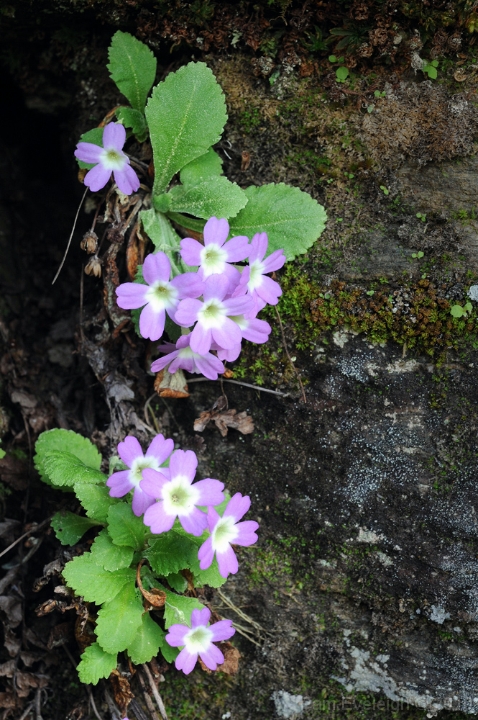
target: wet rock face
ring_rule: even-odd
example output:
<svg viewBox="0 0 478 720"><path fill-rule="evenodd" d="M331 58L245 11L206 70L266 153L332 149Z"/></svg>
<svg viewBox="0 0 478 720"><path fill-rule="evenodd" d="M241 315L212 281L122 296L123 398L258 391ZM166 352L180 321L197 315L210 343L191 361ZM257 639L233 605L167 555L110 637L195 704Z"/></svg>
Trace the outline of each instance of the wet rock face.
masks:
<svg viewBox="0 0 478 720"><path fill-rule="evenodd" d="M403 358L397 346L373 347L362 337L337 335L310 373L306 404L285 399L250 399L248 406L258 429L252 440L226 442L207 434L208 454L216 459L215 469L232 491L248 492L252 495L254 513L262 519L262 538L289 538L299 553L298 576L310 574L302 593L295 596L301 615L275 609L270 596L248 597L265 626L282 637L280 643L267 642L268 666L280 662L300 662L307 673L336 678L346 690L382 692L393 702L409 703L434 713L443 708L478 713L478 676L475 665L478 614L477 573L477 462L475 440L478 417L473 401L477 391L476 356L438 370L426 358ZM317 603L338 628L334 631L317 630ZM295 671L284 687L270 674L268 681L272 690L293 690L301 671ZM230 586L238 605L244 596L245 573L241 582ZM271 673L258 659L254 663L258 673ZM233 399L244 407L243 391ZM308 638L298 643L297 635ZM299 550L305 538L304 554Z"/></svg>

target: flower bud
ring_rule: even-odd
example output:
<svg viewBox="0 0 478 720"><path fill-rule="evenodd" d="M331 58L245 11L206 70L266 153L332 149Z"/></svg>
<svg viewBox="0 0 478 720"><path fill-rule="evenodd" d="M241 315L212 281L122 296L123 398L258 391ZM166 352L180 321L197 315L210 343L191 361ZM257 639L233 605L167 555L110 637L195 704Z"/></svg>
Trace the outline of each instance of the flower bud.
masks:
<svg viewBox="0 0 478 720"><path fill-rule="evenodd" d="M80 248L90 254L96 253L98 246L98 236L93 230L89 230L89 231L85 233L80 243Z"/></svg>
<svg viewBox="0 0 478 720"><path fill-rule="evenodd" d="M97 255L93 255L89 260L85 267L84 271L88 275L92 275L96 277L101 277L102 272L101 265L101 261Z"/></svg>

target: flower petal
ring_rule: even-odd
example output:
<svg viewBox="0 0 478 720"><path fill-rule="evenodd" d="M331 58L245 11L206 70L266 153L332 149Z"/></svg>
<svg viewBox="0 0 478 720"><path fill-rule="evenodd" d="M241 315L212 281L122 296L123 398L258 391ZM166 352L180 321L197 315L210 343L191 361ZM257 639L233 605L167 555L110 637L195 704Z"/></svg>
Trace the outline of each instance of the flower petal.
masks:
<svg viewBox="0 0 478 720"><path fill-rule="evenodd" d="M143 452L140 444L136 437L130 436L128 435L123 442L118 443L118 453L122 461L130 468L135 459L139 457L143 457Z"/></svg>
<svg viewBox="0 0 478 720"><path fill-rule="evenodd" d="M233 544L244 546L249 546L256 543L258 539L256 531L259 527L258 523L254 521L246 521L235 524L238 531L238 536L234 539Z"/></svg>
<svg viewBox="0 0 478 720"><path fill-rule="evenodd" d="M223 300L227 293L229 284L228 278L223 274L213 274L208 277L205 282L203 296L205 301L212 299L216 299Z"/></svg>
<svg viewBox="0 0 478 720"><path fill-rule="evenodd" d="M228 318L224 318L223 323L221 327L215 327L211 329L212 338L222 349L231 349L241 343L242 335L240 328L236 323Z"/></svg>
<svg viewBox="0 0 478 720"><path fill-rule="evenodd" d="M185 647L179 654L175 662L176 669L181 670L187 675L191 673L195 666L198 658L198 653L190 653Z"/></svg>
<svg viewBox="0 0 478 720"><path fill-rule="evenodd" d="M207 515L195 507L190 513L189 515L180 515L179 520L184 530L189 533L197 537L199 537L203 533L207 526Z"/></svg>
<svg viewBox="0 0 478 720"><path fill-rule="evenodd" d="M217 666L224 663L224 655L218 647L211 643L211 644L207 651L201 651L199 655L201 659L208 668L213 671L216 670Z"/></svg>
<svg viewBox="0 0 478 720"><path fill-rule="evenodd" d="M134 514L139 517L139 516L143 515L147 508L151 506L155 501L153 497L143 491L141 487L136 487L134 491L132 505L132 509Z"/></svg>
<svg viewBox="0 0 478 720"><path fill-rule="evenodd" d="M228 504L223 514L223 517L233 517L236 523L248 512L251 504L250 496L244 496L240 493L236 493L231 499Z"/></svg>
<svg viewBox="0 0 478 720"><path fill-rule="evenodd" d="M211 380L217 380L219 374L225 373L225 369L223 364L220 360L210 353L209 353L204 357L199 357L195 358L195 364L199 372L207 378Z"/></svg>
<svg viewBox="0 0 478 720"><path fill-rule="evenodd" d="M224 501L224 496L223 492L224 488L224 483L214 479L206 478L194 484L194 487L201 493L198 501L198 505L211 506L216 506L220 504Z"/></svg>
<svg viewBox="0 0 478 720"><path fill-rule="evenodd" d="M203 234L204 236L204 245L206 246L210 244L215 243L221 246L225 243L229 233L229 222L225 219L219 219L215 217L211 217L207 222L204 228Z"/></svg>
<svg viewBox="0 0 478 720"><path fill-rule="evenodd" d="M120 285L116 288L117 302L118 306L123 309L138 309L142 307L147 303L146 295L148 288L145 284L128 282Z"/></svg>
<svg viewBox="0 0 478 720"><path fill-rule="evenodd" d="M185 644L184 637L190 630L188 626L180 624L172 624L168 629L168 633L165 638L168 644L172 647L178 647Z"/></svg>
<svg viewBox="0 0 478 720"><path fill-rule="evenodd" d="M180 299L185 298L198 298L203 292L204 288L204 284L197 273L188 272L177 276L170 282L179 292Z"/></svg>
<svg viewBox="0 0 478 720"><path fill-rule="evenodd" d="M142 310L139 321L140 332L143 338L152 340L156 340L160 339L164 331L166 314L164 310L155 311L149 302Z"/></svg>
<svg viewBox="0 0 478 720"><path fill-rule="evenodd" d="M126 131L124 126L120 123L111 122L104 127L103 134L103 148L113 148L116 150L122 150L123 147L126 140Z"/></svg>
<svg viewBox="0 0 478 720"><path fill-rule="evenodd" d="M232 548L230 546L222 553L216 552L216 556L218 563L220 573L222 577L227 578L228 574L236 574L238 570L238 563L237 558Z"/></svg>
<svg viewBox="0 0 478 720"><path fill-rule="evenodd" d="M171 265L168 258L164 252L158 252L156 253L151 253L145 258L143 266L143 276L146 282L151 285L155 282L160 281L162 282L169 281L171 274Z"/></svg>
<svg viewBox="0 0 478 720"><path fill-rule="evenodd" d="M211 611L206 607L201 610L196 608L192 610L191 617L191 628L195 628L199 626L207 626L210 620L211 615Z"/></svg>
<svg viewBox="0 0 478 720"><path fill-rule="evenodd" d="M171 475L171 479L179 475L187 477L190 483L193 481L196 473L198 462L196 454L192 451L188 450L187 451L177 450L171 456L169 468Z"/></svg>
<svg viewBox="0 0 478 720"><path fill-rule="evenodd" d="M253 236L251 243L251 247L249 257L250 264L256 260L262 261L267 250L268 244L268 238L267 233L263 232L264 233L258 233Z"/></svg>
<svg viewBox="0 0 478 720"><path fill-rule="evenodd" d="M169 482L168 471L166 468L162 469L166 472L160 472L150 468L145 468L142 472L142 479L140 483L141 490L146 493L151 497L157 499L162 499L162 491L166 483Z"/></svg>
<svg viewBox="0 0 478 720"><path fill-rule="evenodd" d="M260 286L256 288L256 292L258 296L268 304L273 305L278 304L278 298L282 295L282 291L279 284L267 276L262 276L262 282Z"/></svg>
<svg viewBox="0 0 478 720"><path fill-rule="evenodd" d="M214 551L212 545L212 540L210 536L200 547L198 551L198 558L200 561L200 569L204 570L210 567L213 561L214 557Z"/></svg>
<svg viewBox="0 0 478 720"><path fill-rule="evenodd" d="M107 480L106 484L110 489L109 493L111 497L122 497L128 493L132 489L133 485L129 477L129 470L124 470L113 473Z"/></svg>
<svg viewBox="0 0 478 720"><path fill-rule="evenodd" d="M140 183L139 179L136 173L129 164L125 164L123 168L114 170L113 173L116 184L121 192L126 195L130 195L134 192L139 189Z"/></svg>
<svg viewBox="0 0 478 720"><path fill-rule="evenodd" d="M235 630L232 626L232 621L228 619L225 619L212 624L209 628L212 633L213 641L215 642L228 640L235 634Z"/></svg>
<svg viewBox="0 0 478 720"><path fill-rule="evenodd" d="M160 465L170 456L174 449L174 441L171 439L165 439L162 434L157 434L146 451L146 456L151 455L155 457Z"/></svg>
<svg viewBox="0 0 478 720"><path fill-rule="evenodd" d="M74 154L77 159L83 162L92 164L96 164L100 161L100 157L104 149L96 144L85 142L78 143Z"/></svg>
<svg viewBox="0 0 478 720"><path fill-rule="evenodd" d="M246 236L235 236L224 245L224 249L227 253L227 262L237 262L245 260L248 256L250 247L249 240Z"/></svg>
<svg viewBox="0 0 478 720"><path fill-rule="evenodd" d="M181 257L186 264L190 266L199 266L201 261L200 255L203 245L196 240L189 238L184 238L180 243L180 251Z"/></svg>
<svg viewBox="0 0 478 720"><path fill-rule="evenodd" d="M211 330L203 328L198 322L191 333L190 346L193 351L201 355L204 355L209 352L211 346L212 338Z"/></svg>
<svg viewBox="0 0 478 720"><path fill-rule="evenodd" d="M150 527L152 533L158 534L169 531L173 526L175 519L175 515L169 515L164 512L163 502L156 502L155 504L150 506L146 511L144 515L144 524Z"/></svg>
<svg viewBox="0 0 478 720"><path fill-rule="evenodd" d="M88 187L93 192L97 192L105 186L109 180L111 175L111 170L105 168L100 164L96 165L96 166L89 170L84 179L84 185Z"/></svg>
<svg viewBox="0 0 478 720"><path fill-rule="evenodd" d="M201 310L203 303L198 300L188 298L180 302L175 313L175 322L184 327L190 327L197 321L199 309Z"/></svg>
<svg viewBox="0 0 478 720"><path fill-rule="evenodd" d="M286 262L286 258L283 250L281 249L276 251L275 251L263 261L264 272L267 273L280 269Z"/></svg>

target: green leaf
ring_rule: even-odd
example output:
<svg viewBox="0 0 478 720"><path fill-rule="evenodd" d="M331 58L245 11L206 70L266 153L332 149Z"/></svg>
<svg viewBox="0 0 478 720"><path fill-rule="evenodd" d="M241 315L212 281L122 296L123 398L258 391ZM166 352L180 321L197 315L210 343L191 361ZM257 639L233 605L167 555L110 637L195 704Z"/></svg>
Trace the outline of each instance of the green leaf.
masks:
<svg viewBox="0 0 478 720"><path fill-rule="evenodd" d="M172 573L167 576L167 581L170 587L178 593L184 593L187 588L187 581L184 576L179 573Z"/></svg>
<svg viewBox="0 0 478 720"><path fill-rule="evenodd" d="M152 145L155 170L155 177L153 195L158 195L164 192L173 176L187 164L204 154L220 139L227 117L224 95L211 70L203 63L190 63L174 73L170 73L165 80L155 87L146 107L146 115Z"/></svg>
<svg viewBox="0 0 478 720"><path fill-rule="evenodd" d="M161 652L165 660L169 663L173 663L177 657L180 651L179 648L172 647L165 641L165 635L161 642L160 646Z"/></svg>
<svg viewBox="0 0 478 720"><path fill-rule="evenodd" d="M131 128L134 135L135 135L139 142L144 142L146 139L148 131L144 114L138 110L127 107L120 107L116 112L117 119L127 128Z"/></svg>
<svg viewBox="0 0 478 720"><path fill-rule="evenodd" d="M86 648L81 657L81 661L77 667L79 678L82 683L96 685L101 678L108 678L111 673L117 666L117 654L111 654L104 651L97 642L96 642Z"/></svg>
<svg viewBox="0 0 478 720"><path fill-rule="evenodd" d="M465 313L463 307L457 304L458 305L453 305L450 310L451 315L456 318L458 318L462 317Z"/></svg>
<svg viewBox="0 0 478 720"><path fill-rule="evenodd" d="M79 142L85 142L97 145L101 147L103 146L103 127L97 127L92 129L81 135ZM86 163L77 159L78 166L82 169L91 169L96 164ZM67 432L72 432L70 431L64 431Z"/></svg>
<svg viewBox="0 0 478 720"><path fill-rule="evenodd" d="M86 531L97 524L96 522L84 517L79 516L69 511L56 512L51 521L51 525L58 540L64 545L73 545L77 543L80 538L84 535Z"/></svg>
<svg viewBox="0 0 478 720"><path fill-rule="evenodd" d="M230 218L236 216L239 211L247 205L247 198L245 192L236 184L229 181L225 176L216 175L205 179L195 185L180 185L173 188L166 194L153 199L153 205L163 212L177 212L186 213L206 219L211 217ZM162 208L157 205L158 201L168 205Z"/></svg>
<svg viewBox="0 0 478 720"><path fill-rule="evenodd" d="M110 496L108 487L102 484L97 485L82 483L77 483L74 488L76 495L82 506L85 510L88 517L97 521L97 523L107 523L108 510L112 506L118 504L119 500Z"/></svg>
<svg viewBox="0 0 478 720"><path fill-rule="evenodd" d="M202 587L205 585L215 588L221 587L227 580L220 574L216 558L214 558L212 565L207 570L201 570L199 566L199 560L196 566L192 568L195 586Z"/></svg>
<svg viewBox="0 0 478 720"><path fill-rule="evenodd" d="M164 612L165 625L166 629L176 623L190 625L191 614L193 609L203 609L204 607L197 599L186 597L182 595L177 595L173 593L166 591L165 614Z"/></svg>
<svg viewBox="0 0 478 720"><path fill-rule="evenodd" d="M169 219L187 229L192 230L195 232L202 233L205 225L205 221L186 216L179 213L174 213L172 212L168 214Z"/></svg>
<svg viewBox="0 0 478 720"><path fill-rule="evenodd" d="M222 175L222 166L223 162L220 156L211 148L206 153L189 163L181 169L180 176L181 183L185 185L194 185L207 178L214 176L218 176Z"/></svg>
<svg viewBox="0 0 478 720"><path fill-rule="evenodd" d="M231 235L246 235L251 238L255 233L266 232L269 239L268 254L278 249L283 249L288 261L306 252L321 234L324 229L327 217L324 208L306 193L296 188L281 183L265 185L261 187L252 186L246 189L245 193L248 198L248 203L231 222Z"/></svg>
<svg viewBox="0 0 478 720"><path fill-rule="evenodd" d="M180 243L181 239L172 227L168 219L161 213L153 209L145 210L140 212L140 218L142 222L144 230L154 244L156 251L160 251L164 252L169 256L180 251Z"/></svg>
<svg viewBox="0 0 478 720"><path fill-rule="evenodd" d="M119 569L126 568L130 566L133 559L134 549L126 546L118 546L113 543L108 533L107 529L103 529L96 538L91 548L91 555L95 564L100 566L107 571L115 571Z"/></svg>
<svg viewBox="0 0 478 720"><path fill-rule="evenodd" d="M134 109L143 112L147 97L155 79L157 62L151 50L143 43L128 33L117 31L114 35L108 52L109 62L107 66L111 77L120 91L128 100Z"/></svg>
<svg viewBox="0 0 478 720"><path fill-rule="evenodd" d="M345 81L349 75L349 70L346 66L342 66L336 69L336 78L338 82L345 82Z"/></svg>
<svg viewBox="0 0 478 720"><path fill-rule="evenodd" d="M150 544L150 547L146 550L145 555L155 573L164 576L168 575L190 567L194 563L197 558L197 544L188 537L181 536L173 530L162 534Z"/></svg>
<svg viewBox="0 0 478 720"><path fill-rule="evenodd" d="M88 602L102 603L112 601L125 585L135 583L135 570L128 568L120 569L113 572L107 571L97 565L91 553L87 553L75 558L67 563L63 571L63 576L67 584L74 590L77 595L81 596Z"/></svg>
<svg viewBox="0 0 478 720"><path fill-rule="evenodd" d="M66 486L71 487L74 485L82 483L105 483L107 477L97 469L86 464L80 459L71 453L62 451L49 451L44 460L43 465L46 474L50 480L52 485L59 487Z"/></svg>
<svg viewBox="0 0 478 720"><path fill-rule="evenodd" d="M140 550L144 547L145 536L147 529L143 522L142 518L135 516L130 505L126 503L121 503L110 507L108 514L108 530L114 545L131 547L136 550Z"/></svg>
<svg viewBox="0 0 478 720"><path fill-rule="evenodd" d="M96 634L100 645L107 653L116 653L124 650L131 645L142 623L143 607L140 594L135 587L134 581L123 587L113 600L104 604L98 613L96 628Z"/></svg>
<svg viewBox="0 0 478 720"><path fill-rule="evenodd" d="M43 481L50 485L52 484L48 477L45 468L45 460L51 451L67 451L82 461L90 467L99 470L101 465L101 456L97 449L90 440L72 431L63 429L54 429L41 433L35 445L34 465Z"/></svg>
<svg viewBox="0 0 478 720"><path fill-rule="evenodd" d="M133 642L127 648L128 654L132 662L137 665L148 662L158 654L159 649L165 642L165 634L158 625L154 622L149 613L143 613L142 620L140 628L136 631Z"/></svg>
<svg viewBox="0 0 478 720"><path fill-rule="evenodd" d="M428 65L425 69L430 79L436 79L438 74L436 68L430 65Z"/></svg>

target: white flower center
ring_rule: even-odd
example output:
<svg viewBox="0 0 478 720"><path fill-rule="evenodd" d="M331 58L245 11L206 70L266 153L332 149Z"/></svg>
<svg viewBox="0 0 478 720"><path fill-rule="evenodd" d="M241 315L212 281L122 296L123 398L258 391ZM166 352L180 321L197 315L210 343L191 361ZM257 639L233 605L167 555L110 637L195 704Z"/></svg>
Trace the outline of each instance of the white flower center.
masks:
<svg viewBox="0 0 478 720"><path fill-rule="evenodd" d="M191 653L196 653L207 652L211 645L213 634L211 630L203 625L190 630L185 634L184 639L186 649Z"/></svg>
<svg viewBox="0 0 478 720"><path fill-rule="evenodd" d="M213 274L220 274L224 271L227 259L227 252L220 246L216 244L211 244L206 246L201 250L200 255L201 267L204 273L204 276L207 277Z"/></svg>
<svg viewBox="0 0 478 720"><path fill-rule="evenodd" d="M222 302L216 299L210 299L204 303L198 314L198 319L205 329L217 328L222 326L227 313L226 309Z"/></svg>
<svg viewBox="0 0 478 720"><path fill-rule="evenodd" d="M199 500L199 492L195 487L191 485L187 477L180 475L175 477L169 482L164 485L162 490L163 506L165 513L169 515L188 516L197 504Z"/></svg>
<svg viewBox="0 0 478 720"><path fill-rule="evenodd" d="M129 473L129 478L136 488L143 478L142 475L142 471L147 468L150 468L158 471L160 466L156 457L152 456L147 456L143 457L139 457L134 459L131 466Z"/></svg>
<svg viewBox="0 0 478 720"><path fill-rule="evenodd" d="M128 162L126 155L121 151L114 148L105 148L102 152L100 156L100 163L105 169L112 170L122 170Z"/></svg>
<svg viewBox="0 0 478 720"><path fill-rule="evenodd" d="M242 330L246 330L249 325L249 321L243 316L245 315L239 315L237 316L230 316L230 319L234 321L239 327Z"/></svg>
<svg viewBox="0 0 478 720"><path fill-rule="evenodd" d="M184 348L180 349L178 353L178 357L189 359L194 359L198 357L202 357L199 354L194 352L190 347L191 346L187 346Z"/></svg>
<svg viewBox="0 0 478 720"><path fill-rule="evenodd" d="M157 281L151 285L146 293L146 298L154 311L158 313L167 309L175 308L178 302L178 290L167 281Z"/></svg>
<svg viewBox="0 0 478 720"><path fill-rule="evenodd" d="M250 268L250 274L248 284L248 288L251 292L260 287L263 281L264 265L261 261L256 260L251 263Z"/></svg>
<svg viewBox="0 0 478 720"><path fill-rule="evenodd" d="M228 516L220 519L214 529L211 536L212 544L214 551L221 553L225 552L229 546L238 536L239 532L235 524L234 517Z"/></svg>

